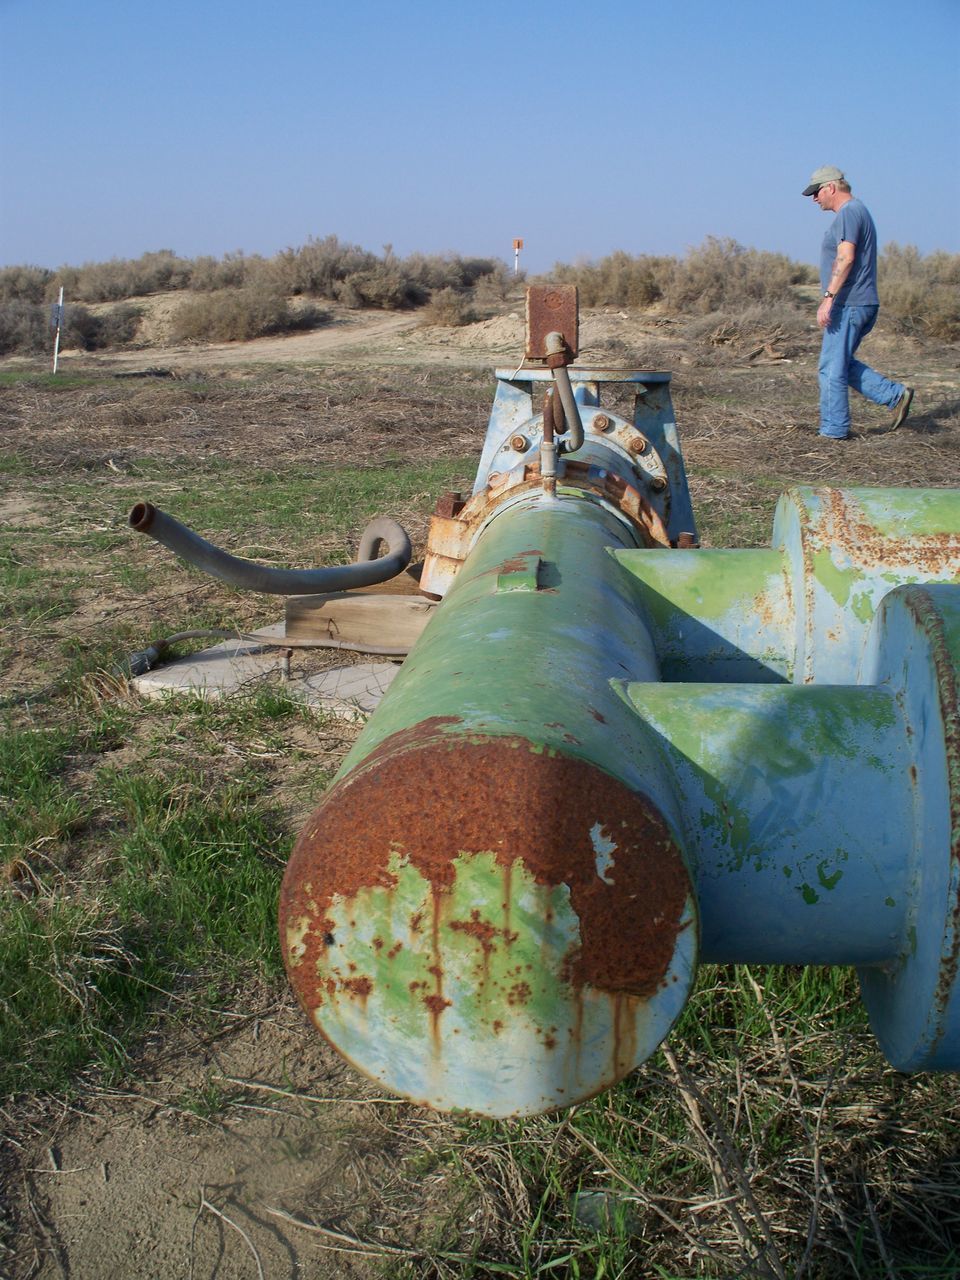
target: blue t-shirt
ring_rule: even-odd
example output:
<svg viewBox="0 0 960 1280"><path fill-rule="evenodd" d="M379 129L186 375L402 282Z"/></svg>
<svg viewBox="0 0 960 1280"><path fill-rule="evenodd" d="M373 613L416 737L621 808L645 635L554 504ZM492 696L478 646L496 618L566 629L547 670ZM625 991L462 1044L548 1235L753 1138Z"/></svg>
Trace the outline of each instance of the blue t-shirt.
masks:
<svg viewBox="0 0 960 1280"><path fill-rule="evenodd" d="M842 206L831 223L822 241L820 267L822 290L828 289L838 245L843 240L855 245L854 263L846 282L837 295L837 303L841 305L879 305L876 280L877 274L877 241L875 225L867 208L859 199L852 198Z"/></svg>

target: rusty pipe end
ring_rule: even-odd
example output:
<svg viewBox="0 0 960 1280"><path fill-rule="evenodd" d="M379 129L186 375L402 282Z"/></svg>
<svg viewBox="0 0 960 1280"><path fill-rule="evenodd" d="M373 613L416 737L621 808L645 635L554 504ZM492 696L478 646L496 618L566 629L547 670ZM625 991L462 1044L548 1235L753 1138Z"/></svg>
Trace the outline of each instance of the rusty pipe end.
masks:
<svg viewBox="0 0 960 1280"><path fill-rule="evenodd" d="M614 1083L652 1053L683 1007L693 981L697 948L696 903L682 851L654 802L586 761L551 752L524 738L458 735L451 717L424 721L389 738L332 789L304 828L287 868L280 897L280 925L285 964L295 992L313 1022L350 1062L396 1093L435 1107L503 1117L567 1107Z"/></svg>
<svg viewBox="0 0 960 1280"><path fill-rule="evenodd" d="M150 503L146 501L138 501L131 510L128 517L128 524L135 531L145 533L149 532L157 514L157 509Z"/></svg>

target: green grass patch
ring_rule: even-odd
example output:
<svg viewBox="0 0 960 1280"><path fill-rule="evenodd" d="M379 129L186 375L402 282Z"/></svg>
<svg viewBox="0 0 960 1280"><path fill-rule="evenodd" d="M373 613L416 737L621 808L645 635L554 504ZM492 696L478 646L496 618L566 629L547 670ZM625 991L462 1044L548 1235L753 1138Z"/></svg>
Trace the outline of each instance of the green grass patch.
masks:
<svg viewBox="0 0 960 1280"><path fill-rule="evenodd" d="M275 921L279 876L293 836L272 795L262 769L247 762L231 772L211 753L210 765L169 767L170 746L187 742L202 759L203 748L222 734L279 735L279 725L309 714L281 694L271 693L211 711L206 703L145 709L138 718L154 735L142 758L120 770L102 761L130 738L133 716L108 706L77 731L7 730L0 744L0 779L10 800L2 814L3 877L0 881L0 936L4 944L0 971L0 1094L67 1088L78 1071L92 1067L113 1076L125 1069L127 1053L147 1025L176 998L187 1000L253 976L274 982L282 971ZM79 788L70 774L82 769L87 782Z"/></svg>

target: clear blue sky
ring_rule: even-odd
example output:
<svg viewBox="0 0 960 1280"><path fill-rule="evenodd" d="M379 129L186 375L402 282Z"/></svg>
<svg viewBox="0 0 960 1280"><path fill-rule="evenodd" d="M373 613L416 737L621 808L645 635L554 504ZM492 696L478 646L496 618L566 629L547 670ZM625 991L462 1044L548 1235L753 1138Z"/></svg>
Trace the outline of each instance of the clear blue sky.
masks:
<svg viewBox="0 0 960 1280"><path fill-rule="evenodd" d="M379 252L389 241L398 253L447 251L511 259L514 235L527 242L521 264L532 270L614 251L681 254L711 234L814 262L825 217L799 194L816 165L839 163L874 214L882 241L960 252L960 0L591 0L469 0L465 3L368 0L190 0L146 4L128 0L0 0L0 263L77 264L167 247L186 257L237 250L268 255L330 233Z"/></svg>

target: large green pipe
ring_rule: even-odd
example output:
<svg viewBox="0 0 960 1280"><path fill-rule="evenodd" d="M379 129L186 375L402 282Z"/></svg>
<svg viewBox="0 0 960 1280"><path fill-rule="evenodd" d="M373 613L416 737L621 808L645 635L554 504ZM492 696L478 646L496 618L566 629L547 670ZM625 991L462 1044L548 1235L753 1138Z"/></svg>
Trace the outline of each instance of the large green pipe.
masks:
<svg viewBox="0 0 960 1280"><path fill-rule="evenodd" d="M684 1005L696 965L697 911L678 833L682 828L663 758L614 682L657 680L657 662L630 576L608 552L634 544L628 526L593 500L535 497L494 517L293 851L281 895L281 936L290 979L310 1017L347 1058L395 1091L430 1105L504 1116L569 1105L610 1085L653 1052Z"/></svg>

